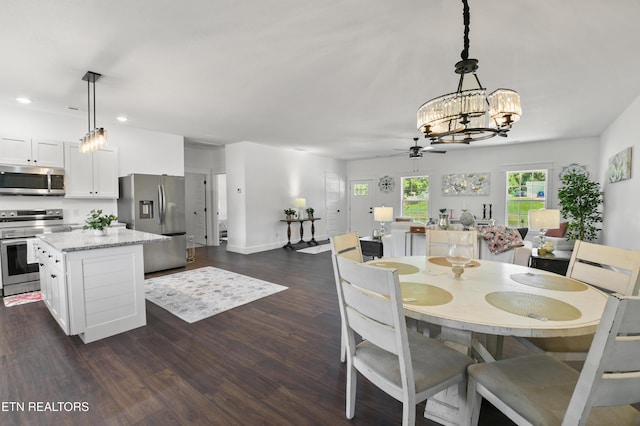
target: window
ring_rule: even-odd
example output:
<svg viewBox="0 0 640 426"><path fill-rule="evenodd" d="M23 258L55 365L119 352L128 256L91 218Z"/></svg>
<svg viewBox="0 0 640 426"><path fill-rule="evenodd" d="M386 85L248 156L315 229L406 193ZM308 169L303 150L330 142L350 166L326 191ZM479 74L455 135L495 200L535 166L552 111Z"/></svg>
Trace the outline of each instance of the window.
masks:
<svg viewBox="0 0 640 426"><path fill-rule="evenodd" d="M411 217L416 221L427 223L429 218L428 211L429 187L429 178L425 176L418 177L402 178L402 215L405 217Z"/></svg>
<svg viewBox="0 0 640 426"><path fill-rule="evenodd" d="M528 227L528 213L530 209L541 209L546 207L547 182L548 170L528 170L526 171L519 171L507 172L506 176L507 180L506 209L507 225L515 227Z"/></svg>
<svg viewBox="0 0 640 426"><path fill-rule="evenodd" d="M353 189L354 187L354 195L357 196L367 196L369 192L369 184L363 183L365 184L354 184Z"/></svg>

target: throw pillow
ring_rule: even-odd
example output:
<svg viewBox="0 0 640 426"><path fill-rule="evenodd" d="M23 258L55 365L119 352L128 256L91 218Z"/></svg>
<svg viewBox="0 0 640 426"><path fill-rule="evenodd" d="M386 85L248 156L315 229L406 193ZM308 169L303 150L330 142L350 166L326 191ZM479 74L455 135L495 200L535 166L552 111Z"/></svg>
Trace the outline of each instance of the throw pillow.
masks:
<svg viewBox="0 0 640 426"><path fill-rule="evenodd" d="M559 228L555 229L550 229L545 232L545 236L552 237L564 237L568 224L568 222L562 222Z"/></svg>

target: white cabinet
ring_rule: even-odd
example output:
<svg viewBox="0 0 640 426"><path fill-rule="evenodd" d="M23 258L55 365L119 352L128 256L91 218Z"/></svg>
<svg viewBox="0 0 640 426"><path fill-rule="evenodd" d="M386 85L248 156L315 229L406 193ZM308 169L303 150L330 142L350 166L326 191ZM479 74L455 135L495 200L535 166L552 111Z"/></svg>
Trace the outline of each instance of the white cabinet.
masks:
<svg viewBox="0 0 640 426"><path fill-rule="evenodd" d="M65 279L65 269L63 253L54 249L49 245L42 243L38 243L37 252L38 261L40 269L40 281L42 298L54 318L66 334L70 334L67 286Z"/></svg>
<svg viewBox="0 0 640 426"><path fill-rule="evenodd" d="M146 325L146 310L144 290L144 265L142 244L62 252L45 242L39 240L37 252L40 272L42 298L52 315L67 335L78 335L85 344L142 326Z"/></svg>
<svg viewBox="0 0 640 426"><path fill-rule="evenodd" d="M105 147L91 153L80 153L78 144L67 143L65 146L65 184L65 198L110 198L114 199L118 198L117 153L116 147Z"/></svg>
<svg viewBox="0 0 640 426"><path fill-rule="evenodd" d="M5 164L9 164L33 166L63 168L64 166L64 146L63 142L57 141L51 141L21 138L2 137L0 140L0 163Z"/></svg>

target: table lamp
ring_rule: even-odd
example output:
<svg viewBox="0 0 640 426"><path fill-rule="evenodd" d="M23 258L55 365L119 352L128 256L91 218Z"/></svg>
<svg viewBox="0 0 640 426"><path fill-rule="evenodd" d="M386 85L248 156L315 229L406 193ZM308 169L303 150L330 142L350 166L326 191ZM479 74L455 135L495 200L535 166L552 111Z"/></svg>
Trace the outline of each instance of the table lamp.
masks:
<svg viewBox="0 0 640 426"><path fill-rule="evenodd" d="M306 206L306 199L304 198L296 198L294 201L294 206L298 208L298 218L301 219L303 218L304 209Z"/></svg>
<svg viewBox="0 0 640 426"><path fill-rule="evenodd" d="M545 242L545 233L547 229L552 229L559 228L560 224L560 210L546 209L539 210L529 210L528 214L529 224L529 228L538 229L540 230L539 239L539 247L543 246Z"/></svg>
<svg viewBox="0 0 640 426"><path fill-rule="evenodd" d="M387 207L381 206L383 207L374 207L374 221L380 222L381 226L380 233L380 238L385 234L385 230L384 226L385 222L393 220L393 207Z"/></svg>

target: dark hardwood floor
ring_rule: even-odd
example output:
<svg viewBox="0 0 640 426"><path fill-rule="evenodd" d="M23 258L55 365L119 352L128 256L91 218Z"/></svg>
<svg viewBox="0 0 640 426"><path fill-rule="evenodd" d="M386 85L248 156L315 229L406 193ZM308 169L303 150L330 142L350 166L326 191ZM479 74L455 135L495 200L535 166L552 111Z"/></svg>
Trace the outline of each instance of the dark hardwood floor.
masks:
<svg viewBox="0 0 640 426"><path fill-rule="evenodd" d="M175 425L186 424L221 425L395 425L401 424L401 404L359 377L355 419L345 419L345 366L339 362L339 314L329 252L311 255L281 249L249 255L230 254L222 247L197 248L195 261L187 269L210 265L288 286L287 290L189 325L151 302L147 302L147 326L86 345L77 337L64 336L42 301L9 308L0 305L0 425ZM489 406L481 413L481 425L512 424ZM433 425L421 416L425 404L419 404L416 425ZM79 409L72 410L74 401Z"/></svg>

